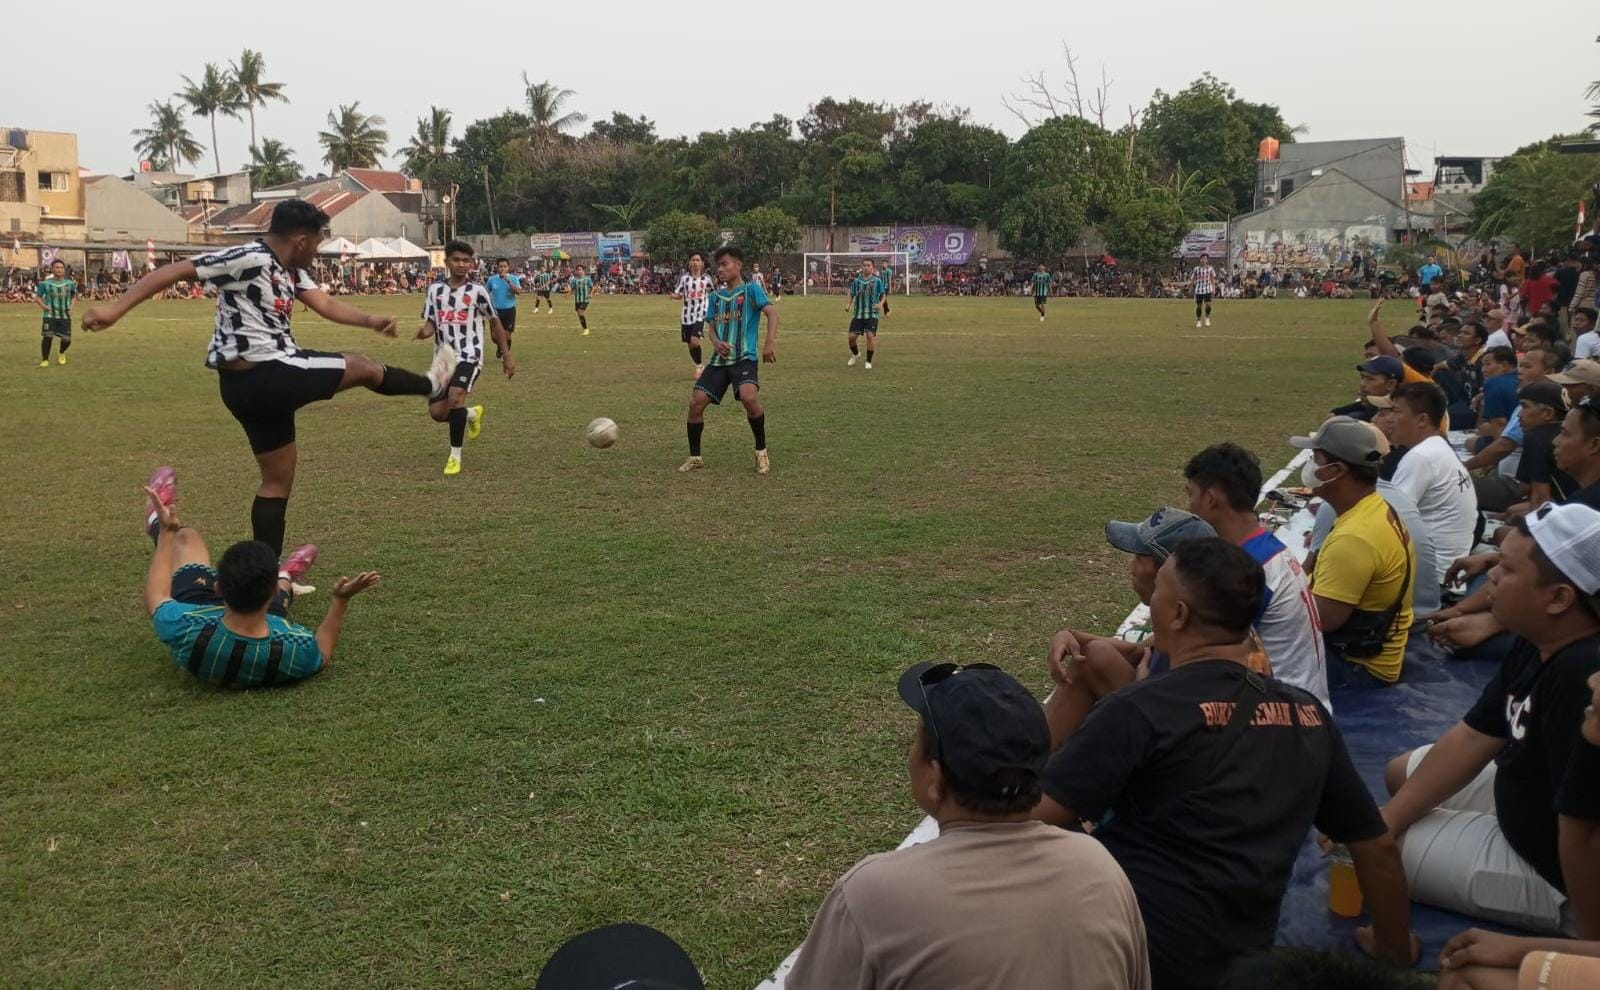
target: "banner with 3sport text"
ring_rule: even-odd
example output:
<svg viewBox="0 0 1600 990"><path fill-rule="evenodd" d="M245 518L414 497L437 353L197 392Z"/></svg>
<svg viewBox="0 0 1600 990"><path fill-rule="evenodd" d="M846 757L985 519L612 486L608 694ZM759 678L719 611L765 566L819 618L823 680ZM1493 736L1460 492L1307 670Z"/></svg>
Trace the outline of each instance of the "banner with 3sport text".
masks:
<svg viewBox="0 0 1600 990"><path fill-rule="evenodd" d="M945 225L929 224L898 226L863 227L853 229L849 238L849 250L860 252L887 251L904 251L911 256L912 263L922 265L964 265L970 261L976 246L976 232L973 228Z"/></svg>

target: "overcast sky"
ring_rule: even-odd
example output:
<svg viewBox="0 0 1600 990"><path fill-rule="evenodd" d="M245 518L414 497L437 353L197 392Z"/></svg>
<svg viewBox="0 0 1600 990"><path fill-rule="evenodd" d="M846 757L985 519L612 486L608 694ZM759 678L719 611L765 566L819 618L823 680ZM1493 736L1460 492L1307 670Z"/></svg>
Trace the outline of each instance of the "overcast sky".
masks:
<svg viewBox="0 0 1600 990"><path fill-rule="evenodd" d="M391 151L404 144L431 103L453 111L457 135L468 122L520 104L521 70L577 91L571 107L594 118L618 109L655 120L663 136L745 125L781 113L796 119L820 96L957 105L1016 138L1024 126L1002 106L1001 96L1021 89L1021 74L1041 70L1057 83L1064 77L1063 40L1080 56L1080 79L1097 81L1102 63L1112 80L1110 126L1126 123L1129 104L1142 108L1155 90L1177 91L1208 69L1250 100L1279 104L1288 123L1310 128L1301 140L1404 136L1411 167L1429 169L1434 155L1495 155L1586 123L1584 89L1600 75L1600 4L1592 0L1544 0L1519 8L1475 0L1439 5L1370 0L1274 5L1137 0L1092 4L1064 0L756 3L752 4L484 2L473 4L278 2L267 4L212 4L161 13L120 2L89 0L75 9L65 44L8 43L0 125L78 133L82 164L100 171L127 171L136 160L129 131L147 124L149 102L171 96L182 72L198 78L207 58L224 65L247 46L264 52L269 80L284 82L291 102L258 110L258 132L285 141L308 170L322 170L316 135L332 106L353 101L387 119ZM247 162L248 125L222 117L217 128L225 171ZM195 118L192 133L209 146L209 125Z"/></svg>

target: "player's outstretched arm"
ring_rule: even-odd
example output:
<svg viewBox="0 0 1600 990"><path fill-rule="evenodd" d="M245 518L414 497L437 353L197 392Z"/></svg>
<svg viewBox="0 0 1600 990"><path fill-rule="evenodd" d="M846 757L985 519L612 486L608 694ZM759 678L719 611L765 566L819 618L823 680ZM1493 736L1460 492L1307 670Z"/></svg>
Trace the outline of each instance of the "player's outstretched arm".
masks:
<svg viewBox="0 0 1600 990"><path fill-rule="evenodd" d="M767 321L767 329L762 354L763 361L767 363L775 363L777 359L777 345L779 318L778 308L770 302L761 310Z"/></svg>
<svg viewBox="0 0 1600 990"><path fill-rule="evenodd" d="M351 578L340 578L333 589L333 600L323 621L316 630L315 638L325 666L330 665L340 636L350 599L368 588L375 587L382 581L378 571L364 571Z"/></svg>
<svg viewBox="0 0 1600 990"><path fill-rule="evenodd" d="M155 508L158 528L155 548L147 574L144 598L147 613L153 615L160 606L170 598L171 582L174 570L173 541L182 526L173 506L165 503L153 489L147 486L143 491Z"/></svg>
<svg viewBox="0 0 1600 990"><path fill-rule="evenodd" d="M436 335L436 325L430 320L424 320L419 327L414 338L419 340L431 338Z"/></svg>
<svg viewBox="0 0 1600 990"><path fill-rule="evenodd" d="M369 329L393 338L397 333L395 317L367 313L339 301L319 289L308 289L299 293L299 298L307 307L329 321L344 325Z"/></svg>
<svg viewBox="0 0 1600 990"><path fill-rule="evenodd" d="M98 331L111 327L136 306L149 299L162 293L179 281L197 281L196 269L192 261L184 260L165 265L143 276L116 300L108 305L92 307L85 312L82 322L83 330Z"/></svg>

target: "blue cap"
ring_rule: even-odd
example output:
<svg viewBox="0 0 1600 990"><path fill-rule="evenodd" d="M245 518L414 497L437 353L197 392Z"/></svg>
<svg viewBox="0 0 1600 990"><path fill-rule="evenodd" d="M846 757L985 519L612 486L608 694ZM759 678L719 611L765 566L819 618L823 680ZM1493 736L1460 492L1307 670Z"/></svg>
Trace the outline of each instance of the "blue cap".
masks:
<svg viewBox="0 0 1600 990"><path fill-rule="evenodd" d="M1400 359L1390 356L1378 356L1355 366L1356 370L1365 373L1400 379L1404 378L1404 366Z"/></svg>
<svg viewBox="0 0 1600 990"><path fill-rule="evenodd" d="M1113 548L1132 554L1155 557L1159 561L1165 561L1178 544L1193 539L1217 536L1212 526L1199 517L1185 511L1169 507L1158 509L1147 519L1139 523L1112 521L1105 525L1106 538Z"/></svg>

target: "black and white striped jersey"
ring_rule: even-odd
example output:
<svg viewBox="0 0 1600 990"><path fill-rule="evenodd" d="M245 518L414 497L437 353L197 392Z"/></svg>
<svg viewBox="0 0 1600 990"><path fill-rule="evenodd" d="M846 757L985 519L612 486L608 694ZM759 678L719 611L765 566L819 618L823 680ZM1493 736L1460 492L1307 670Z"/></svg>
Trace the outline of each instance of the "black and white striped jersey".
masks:
<svg viewBox="0 0 1600 990"><path fill-rule="evenodd" d="M682 326L699 326L705 322L709 295L714 286L712 278L708 275L694 276L686 272L681 277L674 292L682 297Z"/></svg>
<svg viewBox="0 0 1600 990"><path fill-rule="evenodd" d="M485 329L493 315L489 291L479 283L469 281L458 287L452 287L446 282L434 283L428 287L421 318L434 324L436 347L449 342L463 362L481 363L483 359Z"/></svg>
<svg viewBox="0 0 1600 990"><path fill-rule="evenodd" d="M199 281L216 290L216 316L214 333L205 359L208 368L239 359L254 362L267 362L291 356L300 351L289 325L294 304L301 292L319 288L307 270L286 268L265 243L260 241L199 255L193 259Z"/></svg>

